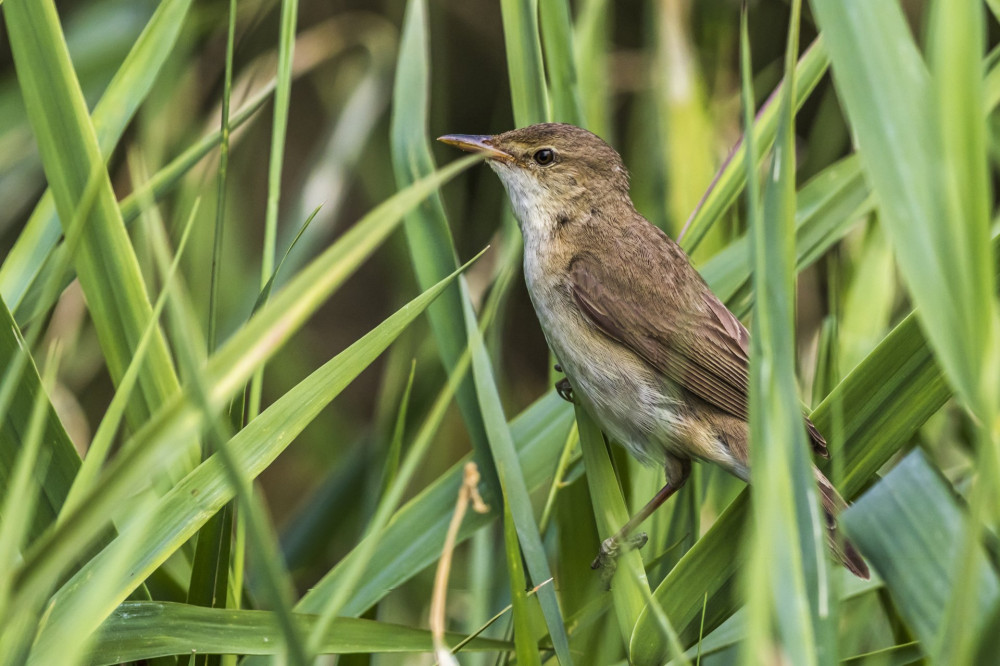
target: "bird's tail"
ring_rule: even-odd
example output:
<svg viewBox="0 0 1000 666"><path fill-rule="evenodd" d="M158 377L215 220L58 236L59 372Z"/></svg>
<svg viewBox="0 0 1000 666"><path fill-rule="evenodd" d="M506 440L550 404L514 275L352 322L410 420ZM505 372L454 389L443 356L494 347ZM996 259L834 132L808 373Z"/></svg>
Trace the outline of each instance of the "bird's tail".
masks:
<svg viewBox="0 0 1000 666"><path fill-rule="evenodd" d="M857 576L866 580L870 578L870 573L867 565L852 543L842 535L838 533L837 522L837 517L847 504L830 482L818 469L814 468L814 472L821 492L822 506L825 517L827 533L827 541L831 550L847 569Z"/></svg>

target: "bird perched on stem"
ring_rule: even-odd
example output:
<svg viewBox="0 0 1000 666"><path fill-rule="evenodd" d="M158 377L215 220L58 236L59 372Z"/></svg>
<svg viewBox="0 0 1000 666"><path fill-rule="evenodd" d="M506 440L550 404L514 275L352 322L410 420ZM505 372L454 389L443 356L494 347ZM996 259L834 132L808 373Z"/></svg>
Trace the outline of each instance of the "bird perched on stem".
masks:
<svg viewBox="0 0 1000 666"><path fill-rule="evenodd" d="M490 136L446 135L439 141L483 155L504 184L523 235L525 282L545 336L566 377L556 385L563 397L576 396L605 432L642 462L664 467L667 484L619 532L604 542L593 568L612 563L619 546L641 522L686 482L692 458L713 463L749 482L748 333L742 324L711 291L678 244L636 212L629 195L629 176L618 153L593 133L571 125L545 123ZM835 556L854 574L868 579L869 569L852 544L837 535L836 515L847 505L827 478L814 467L826 520L828 541ZM813 424L803 417L815 453L828 458L826 442Z"/></svg>

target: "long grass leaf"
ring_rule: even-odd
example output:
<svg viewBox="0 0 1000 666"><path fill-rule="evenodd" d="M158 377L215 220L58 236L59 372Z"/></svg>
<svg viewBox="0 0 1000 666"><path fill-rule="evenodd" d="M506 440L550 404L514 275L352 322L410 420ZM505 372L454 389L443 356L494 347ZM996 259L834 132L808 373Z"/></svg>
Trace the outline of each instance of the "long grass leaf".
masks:
<svg viewBox="0 0 1000 666"><path fill-rule="evenodd" d="M744 166L746 157L745 144L741 141L731 152L728 158L719 170L705 194L687 221L678 241L688 253L692 253L709 230L735 202L746 183ZM825 46L820 36L801 55L795 70L797 89L794 106L797 111L807 99L826 71L829 62ZM758 113L753 126L754 139L762 156L774 142L778 127L779 110L775 100L779 99L785 83L781 83L771 94Z"/></svg>
<svg viewBox="0 0 1000 666"><path fill-rule="evenodd" d="M260 286L264 288L273 271L275 259L279 205L292 80L292 59L294 51L298 6L298 0L282 0L279 35L278 59L268 175L268 194L266 203L265 226L261 263ZM264 367L262 366L255 371L250 388L246 418L253 419L259 411L262 391Z"/></svg>
<svg viewBox="0 0 1000 666"><path fill-rule="evenodd" d="M92 121L101 153L107 158L120 139L126 127L149 92L180 34L191 0L165 0L158 7L93 110ZM18 314L22 300L31 285L39 279L39 273L45 264L50 251L62 234L52 193L48 189L40 199L19 237L0 267L0 291L11 309Z"/></svg>
<svg viewBox="0 0 1000 666"><path fill-rule="evenodd" d="M544 0L539 7L539 22L544 53L545 69L548 76L548 91L552 99L552 121L568 123L583 127L587 126L584 118L577 76L576 50L574 46L569 0Z"/></svg>
<svg viewBox="0 0 1000 666"><path fill-rule="evenodd" d="M374 209L336 243L304 269L210 359L205 369L212 391L213 404L221 408L250 376L257 365L276 351L324 301L393 230L407 211L444 182L477 160L475 156L458 161L401 192ZM49 581L58 577L105 525L111 508L149 483L148 470L157 468L192 449L202 421L198 410L178 395L164 404L157 416L132 437L124 455L118 457L101 477L101 481L62 525L39 540L26 558L24 569L19 572L19 584L28 598L35 598Z"/></svg>
<svg viewBox="0 0 1000 666"><path fill-rule="evenodd" d="M369 567L352 597L342 610L344 614L356 616L438 558L458 489L462 481L463 466L471 458L467 455L399 510L381 538L382 546L372 557ZM551 392L509 423L528 488L534 491L547 481L560 446L564 441L572 421L572 412L567 404ZM316 612L331 593L347 581L345 562L341 561L303 597L296 611L311 613ZM489 514L470 513L463 523L457 543L461 542L477 530L500 517L494 504Z"/></svg>
<svg viewBox="0 0 1000 666"><path fill-rule="evenodd" d="M941 49L934 79L929 74L901 9L895 3L815 0L811 3L824 33L834 68L834 79L852 127L867 176L879 198L881 219L895 249L899 265L928 336L960 398L983 422L994 426L1000 358L1000 318L997 314L988 229L988 191L981 91L981 25L970 17L972 3L963 3L961 11L944 11L954 21L967 16L967 26L956 40ZM961 220L960 224L941 224L950 219Z"/></svg>
<svg viewBox="0 0 1000 666"><path fill-rule="evenodd" d="M531 503L524 473L519 463L516 448L501 404L490 361L470 306L466 308L465 317L472 357L472 366L479 403L505 504L509 505L511 517L516 530L531 583L538 588L538 600L552 639L555 650L561 663L572 664L566 631L554 586L545 584L552 576Z"/></svg>
<svg viewBox="0 0 1000 666"><path fill-rule="evenodd" d="M430 79L429 40L425 0L411 0L407 6L394 86L394 104L391 121L391 143L393 166L397 186L404 187L434 171L435 165L429 144L429 93ZM458 260L440 194L434 192L425 204L413 210L406 218L404 226L411 261L419 285L424 289L455 269ZM450 373L468 346L463 317L464 304L468 299L466 284L461 278L429 308L428 315L438 349L446 370ZM456 399L477 456L477 462L488 486L496 487L496 477L472 378L467 376L457 392Z"/></svg>
<svg viewBox="0 0 1000 666"><path fill-rule="evenodd" d="M103 159L78 81L74 73L53 1L29 2L17 0L5 4L4 11L21 87L61 222L67 225L84 190L89 175ZM151 310L134 251L125 230L109 179L104 175L92 212L86 220L81 247L75 262L111 376L117 383L125 371ZM137 398L130 403L126 416L136 429L179 387L162 334L157 333L151 343L146 366L140 377Z"/></svg>
<svg viewBox="0 0 1000 666"><path fill-rule="evenodd" d="M538 0L500 0L508 67L509 82L515 123L519 127L547 121L550 116L549 100L545 80L542 50L539 37L538 14Z"/></svg>
<svg viewBox="0 0 1000 666"><path fill-rule="evenodd" d="M95 666L171 655L216 654L275 655L279 651L277 622L273 613L267 611L210 609L166 602L126 602L119 606L103 625L91 658ZM339 618L322 637L321 650L331 654L431 652L431 632L398 624L351 618ZM477 651L510 649L509 643L485 638L474 638L462 650ZM316 617L309 615L296 615L295 619L303 634L308 634L316 624ZM445 637L451 644L463 640L461 635L448 633Z"/></svg>
<svg viewBox="0 0 1000 666"><path fill-rule="evenodd" d="M629 520L628 510L612 465L608 449L600 429L583 408L578 406L575 410L580 442L593 509L599 535L605 539L613 535ZM615 614L620 634L627 647L637 620L646 602L644 596L650 592L640 553L635 549L623 549L613 578L610 582ZM598 544L593 544L593 552L597 552Z"/></svg>
<svg viewBox="0 0 1000 666"><path fill-rule="evenodd" d="M824 654L822 618L830 616L828 582L818 502L795 380L794 292L795 260L795 155L794 126L795 68L801 3L793 0L785 62L785 76L779 104L779 123L762 209L757 209L757 163L753 139L747 141L746 170L755 298L750 358L750 463L753 488L754 533L746 581L750 622L749 638L745 648L749 660L766 660L768 654L785 653L793 663L804 664L832 663L833 655ZM750 84L749 42L744 11L741 34L745 136L752 136L753 93Z"/></svg>
<svg viewBox="0 0 1000 666"><path fill-rule="evenodd" d="M949 610L950 601L959 578L967 574L961 569L964 532L969 529L969 520L956 501L953 490L919 450L911 453L845 512L842 522L884 581L902 617L927 656L935 654ZM983 553L971 575L975 582L974 604L976 612L966 617L965 631L974 636L981 633L990 611L1000 599L1000 578Z"/></svg>
<svg viewBox="0 0 1000 666"><path fill-rule="evenodd" d="M160 500L140 524L127 529L82 568L54 595L38 640L43 640L47 631L58 631L66 605L77 595L86 594L88 578L116 560L117 550L128 537L128 529L143 529L145 524L154 525L147 538L158 547L143 549L126 568L128 575L119 587L101 592L106 605L93 613L93 630L136 586L189 538L222 506L233 497L234 491L227 479L219 455L215 454L199 466ZM252 479L264 470L310 421L390 344L456 276L457 272L400 309L372 331L322 366L272 405L230 440L229 447L235 462ZM208 371L205 376L215 385L215 373Z"/></svg>
<svg viewBox="0 0 1000 666"><path fill-rule="evenodd" d="M0 487L8 488L12 482L12 475L24 443L23 435L28 429L33 406L38 396L45 394L38 371L28 353L28 347L7 306L0 299L0 368L4 368L0 380ZM63 504L73 480L81 465L80 457L52 406L43 422L45 431L39 443L48 459L44 475L41 479L42 495L35 509L28 533L31 539L35 538L53 523Z"/></svg>

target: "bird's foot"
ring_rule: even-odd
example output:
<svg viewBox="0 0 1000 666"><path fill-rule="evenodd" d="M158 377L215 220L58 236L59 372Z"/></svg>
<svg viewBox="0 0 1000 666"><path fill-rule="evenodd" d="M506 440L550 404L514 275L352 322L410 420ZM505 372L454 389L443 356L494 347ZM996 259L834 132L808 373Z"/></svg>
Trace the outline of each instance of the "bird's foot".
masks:
<svg viewBox="0 0 1000 666"><path fill-rule="evenodd" d="M617 567L617 561L623 551L623 545L625 551L642 548L648 542L648 535L643 531L625 539L624 544L614 537L609 537L603 541L599 552L591 564L591 569L595 570L600 569L602 580L608 587Z"/></svg>
<svg viewBox="0 0 1000 666"><path fill-rule="evenodd" d="M574 397L573 389L567 377L560 380L555 382L554 386L559 396L565 400L572 403L575 402Z"/></svg>

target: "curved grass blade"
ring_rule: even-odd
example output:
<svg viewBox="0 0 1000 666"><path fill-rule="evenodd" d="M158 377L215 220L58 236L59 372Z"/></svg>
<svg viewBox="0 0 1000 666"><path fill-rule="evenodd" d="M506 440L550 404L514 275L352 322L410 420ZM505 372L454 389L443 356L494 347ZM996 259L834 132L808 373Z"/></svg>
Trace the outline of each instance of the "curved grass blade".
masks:
<svg viewBox="0 0 1000 666"><path fill-rule="evenodd" d="M171 655L214 654L278 655L278 630L274 614L268 611L211 609L166 602L125 602L119 606L101 627L98 640L91 654L91 662L94 666L107 665ZM432 651L431 632L402 625L355 618L338 618L323 636L320 645L323 653L337 654L358 653L392 653L428 652ZM476 637L463 646L464 651L504 651L512 648L508 642ZM296 615L295 619L302 633L308 634L316 624L316 617L309 615ZM453 644L463 640L460 634L446 634L447 641Z"/></svg>
<svg viewBox="0 0 1000 666"><path fill-rule="evenodd" d="M572 662L566 630L553 586L542 584L553 578L541 539L529 495L528 486L501 403L490 360L469 303L465 309L466 328L469 337L476 391L505 505L510 507L511 518L516 530L531 583L536 587L541 586L538 591L538 599L557 655L561 663L570 666ZM517 572L510 568L518 566L508 558L508 566L513 579Z"/></svg>
<svg viewBox="0 0 1000 666"><path fill-rule="evenodd" d="M24 442L23 434L27 431L34 402L44 391L37 369L27 353L28 347L7 307L0 298L0 368L4 368L0 381L0 415L0 487L9 487L18 456ZM49 462L40 480L42 495L35 509L28 533L30 541L37 537L54 522L66 498L70 487L81 465L80 457L51 405L44 421L45 431L40 441Z"/></svg>
<svg viewBox="0 0 1000 666"><path fill-rule="evenodd" d="M959 9L940 11L934 24L966 21L964 28L935 33L948 44L933 52L936 67L933 78L926 67L901 9L896 4L816 0L812 3L828 44L837 87L856 138L865 171L880 202L881 220L896 251L899 265L931 344L958 396L980 421L994 428L1000 387L1000 317L997 313L992 259L989 249L989 189L981 79L981 8L962 2ZM982 463L997 466L993 453ZM942 220L961 220L960 224L942 224Z"/></svg>
<svg viewBox="0 0 1000 666"><path fill-rule="evenodd" d="M489 358L482 341L468 295L459 283L431 315L438 318L435 332L446 367L453 369L456 357L468 344L472 349L474 387L466 383L460 398L466 401L463 412L475 445L480 470L493 492L491 503L501 498L514 504L511 509L532 581L536 586L551 577L493 376ZM433 162L426 137L428 73L426 14L423 2L415 0L409 4L395 91L397 108L393 116L394 164L398 183L403 184L432 168ZM512 66L511 81L520 80L525 86L515 97L515 103L523 114L548 113L537 30L537 5L530 1L515 5L505 1L502 6L506 29L517 31L507 33L509 55L511 40L517 39L533 53L537 50L537 64L529 53ZM422 283L436 278L455 263L449 227L439 197L408 219L406 229L414 265ZM555 592L550 585L537 594L559 658L565 665L572 662ZM460 329L463 316L466 330ZM420 114L414 120L414 109Z"/></svg>
<svg viewBox="0 0 1000 666"><path fill-rule="evenodd" d="M52 0L6 2L4 13L22 91L62 225L68 225L84 191L89 174L103 164L102 154L72 64ZM80 250L74 260L110 374L115 382L119 382L152 311L133 248L126 233L111 185L105 171L92 209L84 225ZM180 389L163 336L158 331L152 340L136 397L127 408L127 420L138 429L159 406Z"/></svg>
<svg viewBox="0 0 1000 666"><path fill-rule="evenodd" d="M256 555L266 601L275 614L282 635L283 655L292 665L305 666L311 661L291 613L293 584L279 552L276 535L259 495L253 492L252 484L236 461L227 444L231 436L228 419L213 413L205 381L199 371L202 359L200 352L204 347L198 323L189 296L174 284L167 292L171 311L172 337L180 366L190 379L187 390L197 408L210 417L207 430L208 451L214 450L236 501L240 504L250 545ZM205 606L225 606L228 594L233 502L229 502L199 530L197 547L188 594L189 603ZM154 243L154 253L163 274L168 272L167 234L159 222L153 229L158 234Z"/></svg>
<svg viewBox="0 0 1000 666"><path fill-rule="evenodd" d="M339 586L331 596L327 598L317 610L319 619L310 636L310 645L314 650L318 648L319 641L341 612L357 587L381 539L383 533L399 504L403 495L427 453L444 418L446 410L456 393L469 367L470 355L464 354L458 361L446 385L437 398L405 458L402 465L382 497L360 543L345 560L347 583Z"/></svg>
<svg viewBox="0 0 1000 666"><path fill-rule="evenodd" d="M358 616L391 591L438 559L458 489L461 485L464 465L472 456L466 456L396 512L380 540L381 546L372 556L356 590L342 610L343 615ZM543 486L547 481L559 450L572 423L572 412L564 401L551 391L512 421L510 427L528 488L533 491ZM348 583L346 562L349 554L303 596L296 608L298 612L315 613L338 587ZM471 513L464 520L456 543L460 543L471 536L473 532L498 519L500 514L492 504L489 514Z"/></svg>
<svg viewBox="0 0 1000 666"><path fill-rule="evenodd" d="M615 534L630 518L601 430L582 407L576 406L575 412L587 480L598 533L602 539ZM613 606L622 640L627 647L639 616L646 604L645 597L650 594L646 574L639 551L635 549L624 550L618 560L614 578L610 581ZM594 544L593 549L597 552L598 544Z"/></svg>
<svg viewBox="0 0 1000 666"><path fill-rule="evenodd" d="M183 26L191 0L164 0L158 7L94 108L91 118L101 154L109 156L138 108L151 89ZM23 298L33 283L46 283L40 272L62 234L51 189L46 190L30 216L23 231L0 267L0 292L14 313L19 315Z"/></svg>
<svg viewBox="0 0 1000 666"><path fill-rule="evenodd" d="M586 128L579 90L570 9L568 0L545 0L539 6L539 24L541 30L545 64L552 104L552 121L572 124Z"/></svg>
<svg viewBox="0 0 1000 666"><path fill-rule="evenodd" d="M685 224L678 241L689 255L695 250L708 231L735 202L746 184L744 167L746 148L742 140L734 148L716 175L702 199ZM801 56L795 69L795 78L798 83L794 107L796 112L805 102L826 71L829 61L821 36L817 37ZM762 155L769 149L775 138L778 127L778 105L774 103L782 93L784 81L770 95L756 115L753 127L755 141Z"/></svg>
<svg viewBox="0 0 1000 666"><path fill-rule="evenodd" d="M231 439L228 445L236 465L250 478L256 477L288 446L305 426L395 339L458 274L457 272L400 309L372 331L322 366L279 399ZM149 513L135 523L155 525L148 535L148 541L158 546L138 552L126 568L128 574L122 585L112 590L101 590L105 604L93 613L93 630L151 573L182 545L220 508L233 497L234 492L226 477L218 452L200 465L158 501ZM130 530L139 528L133 524L78 571L52 598L45 625L40 629L39 641L43 640L47 632L58 630L65 607L76 595L88 593L88 579L113 562ZM210 365L204 374L209 388L216 392L218 380ZM210 395L213 410L223 407L216 397Z"/></svg>
<svg viewBox="0 0 1000 666"><path fill-rule="evenodd" d="M268 173L268 193L266 203L265 228L262 253L260 286L263 290L272 273L275 261L279 202L292 79L292 64L298 8L298 0L281 0L277 74ZM255 372L251 381L245 418L251 420L257 416L260 408L264 369L263 363Z"/></svg>
<svg viewBox="0 0 1000 666"><path fill-rule="evenodd" d="M744 579L750 620L744 652L747 661L766 660L768 654L783 653L795 664L833 663L835 656L830 653L830 631L823 621L831 616L828 575L817 496L795 378L795 176L796 166L794 128L795 71L801 2L793 0L785 58L785 75L779 105L779 119L770 172L764 188L763 208L758 208L757 160L751 126L753 103L747 12L743 12L741 23L742 94L746 142L746 172L754 288L753 333L750 340L750 465L753 488L753 535L750 548L750 563Z"/></svg>
<svg viewBox="0 0 1000 666"><path fill-rule="evenodd" d="M500 0L509 79L515 124L520 127L547 121L550 117L549 101L546 86L538 23L538 0Z"/></svg>
<svg viewBox="0 0 1000 666"><path fill-rule="evenodd" d="M411 0L407 5L393 94L394 103L391 120L391 145L396 186L404 187L434 170L435 166L428 139L429 117L429 40L425 0ZM411 261L419 285L424 289L457 267L457 256L440 194L434 192L425 204L413 210L406 218L404 226ZM468 345L463 319L464 303L469 300L464 282L461 278L428 309L428 316L440 356L447 372L451 373ZM472 378L466 376L455 397L477 456L477 462L488 486L496 490L496 476Z"/></svg>
<svg viewBox="0 0 1000 666"><path fill-rule="evenodd" d="M194 222L198 207L196 201L185 225L173 262L164 278L164 285L153 308L149 321L136 347L135 355L122 378L90 444L86 456L73 480L59 514L59 522L77 508L82 498L93 489L99 473L107 458L124 414L126 405L138 379L138 373L166 302L168 291L176 273Z"/></svg>
<svg viewBox="0 0 1000 666"><path fill-rule="evenodd" d="M251 375L256 365L276 351L353 271L394 230L405 213L429 193L475 161L475 155L456 162L400 192L374 209L293 279L209 360L205 369L212 392L213 408L221 408ZM164 405L155 417L129 440L123 454L108 467L93 491L58 529L43 536L26 556L24 567L18 574L18 584L28 598L36 597L49 581L57 578L106 524L111 507L150 483L148 470L161 468L198 447L195 438L201 427L202 416L182 395L176 395Z"/></svg>
<svg viewBox="0 0 1000 666"><path fill-rule="evenodd" d="M950 600L962 570L964 533L969 529L969 518L956 501L954 491L917 449L910 454L844 513L842 523L878 572L896 603L896 607L917 640L924 655L940 654L947 661L951 649L939 644L947 618ZM980 635L989 617L989 612L1000 600L1000 576L982 551L972 575L975 582L975 613L966 617L965 630L974 636Z"/></svg>

